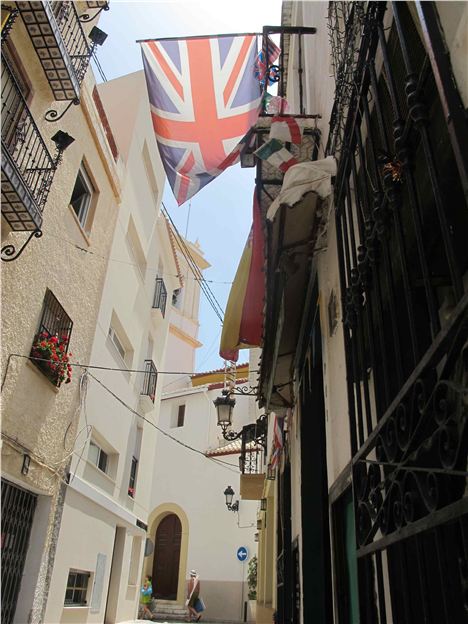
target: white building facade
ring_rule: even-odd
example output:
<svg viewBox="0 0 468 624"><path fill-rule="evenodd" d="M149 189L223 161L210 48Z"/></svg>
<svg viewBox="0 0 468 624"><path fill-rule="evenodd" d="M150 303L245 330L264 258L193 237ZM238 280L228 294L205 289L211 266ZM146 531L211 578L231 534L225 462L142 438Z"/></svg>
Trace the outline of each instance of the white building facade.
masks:
<svg viewBox="0 0 468 624"><path fill-rule="evenodd" d="M237 513L226 509L224 490L230 485L235 492L234 501L239 498L240 480L238 471L240 448L240 440L230 444L222 438L220 429L216 426L216 411L213 402L221 393L225 371L211 371L191 376L183 375L166 378L161 404L160 427L171 436L159 435L156 443L151 498L151 512L148 522L148 536L154 544L154 552L145 559L145 573L152 575L156 609L161 612L183 607L186 597L186 583L191 569L196 569L200 575L202 596L206 604L206 618L236 622L244 621L248 592L246 579L248 562L256 552L255 534L258 502L242 501ZM200 288L179 248L178 253L179 265L185 278L183 287L174 299L170 317L171 323L167 353L166 370L193 371L196 348L201 344L197 341ZM248 419L253 398L239 396L234 411L234 427L238 432ZM198 245L185 242L191 256L201 271L208 266ZM235 555L240 547L245 547L248 554L243 563ZM238 379L248 376L248 366L244 365L237 370Z"/></svg>
<svg viewBox="0 0 468 624"><path fill-rule="evenodd" d="M109 82L98 87L111 127L126 167L122 182L122 202L109 258L102 258L108 265L90 360L92 366L81 382L80 434L71 466L45 622L116 622L134 618L137 612L148 515L161 386L158 370L162 371L169 326L167 313L172 292L181 286L166 219L159 212L165 177L155 142L143 74L139 72Z"/></svg>

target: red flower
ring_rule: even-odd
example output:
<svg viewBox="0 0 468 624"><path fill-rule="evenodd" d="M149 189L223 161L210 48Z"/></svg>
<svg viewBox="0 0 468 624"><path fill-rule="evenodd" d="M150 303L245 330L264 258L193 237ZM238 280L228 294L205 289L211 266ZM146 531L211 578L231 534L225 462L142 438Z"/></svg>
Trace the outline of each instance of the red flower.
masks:
<svg viewBox="0 0 468 624"><path fill-rule="evenodd" d="M55 336L54 336L50 338L50 342L54 344L57 344L58 342L58 338Z"/></svg>

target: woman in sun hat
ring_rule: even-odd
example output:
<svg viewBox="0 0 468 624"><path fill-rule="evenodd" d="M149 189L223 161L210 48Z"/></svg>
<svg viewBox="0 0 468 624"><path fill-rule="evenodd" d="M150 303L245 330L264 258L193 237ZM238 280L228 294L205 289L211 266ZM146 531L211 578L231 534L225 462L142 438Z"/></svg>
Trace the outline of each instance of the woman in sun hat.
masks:
<svg viewBox="0 0 468 624"><path fill-rule="evenodd" d="M188 617L187 621L190 622L192 621L192 616L194 616L196 622L200 621L201 617L201 613L200 615L195 608L195 604L199 596L200 590L200 583L198 573L194 570L190 570L190 578L188 584L186 605L188 610Z"/></svg>

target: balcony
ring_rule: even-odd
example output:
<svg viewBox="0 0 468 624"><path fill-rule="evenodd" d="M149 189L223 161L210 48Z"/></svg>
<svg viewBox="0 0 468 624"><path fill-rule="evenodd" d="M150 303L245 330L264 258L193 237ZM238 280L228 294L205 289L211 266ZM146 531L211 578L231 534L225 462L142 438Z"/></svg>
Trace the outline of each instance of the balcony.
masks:
<svg viewBox="0 0 468 624"><path fill-rule="evenodd" d="M2 201L2 214L10 226L15 231L39 231L42 224L42 214L58 163L58 156L54 159L51 155L31 114L24 96L6 56L3 54L1 71L2 131L1 177L2 183L1 197Z"/></svg>
<svg viewBox="0 0 468 624"><path fill-rule="evenodd" d="M27 1L17 3L18 8L56 100L61 101L68 101L79 100L80 86L89 65L94 43L90 42L84 31L74 2L56 1Z"/></svg>
<svg viewBox="0 0 468 624"><path fill-rule="evenodd" d="M164 282L162 278L158 277L155 281L155 288L152 306L153 310L159 310L164 319L166 309L167 297L167 290Z"/></svg>
<svg viewBox="0 0 468 624"><path fill-rule="evenodd" d="M153 409L156 395L157 377L157 370L153 360L145 360L144 374L142 387L140 395L140 407L143 412L147 413Z"/></svg>
<svg viewBox="0 0 468 624"><path fill-rule="evenodd" d="M256 420L256 423L249 424L243 427L241 437L241 453L239 459L239 465L241 473L240 484L240 495L243 500L259 500L262 496L265 474L264 475L267 424L266 415Z"/></svg>

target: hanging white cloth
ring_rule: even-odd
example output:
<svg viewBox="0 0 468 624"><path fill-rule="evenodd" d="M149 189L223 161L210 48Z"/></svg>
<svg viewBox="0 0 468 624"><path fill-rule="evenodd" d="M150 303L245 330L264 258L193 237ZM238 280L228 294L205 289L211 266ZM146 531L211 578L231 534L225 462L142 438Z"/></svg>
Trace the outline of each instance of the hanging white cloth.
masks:
<svg viewBox="0 0 468 624"><path fill-rule="evenodd" d="M267 213L267 219L273 221L277 211L281 205L285 205L292 206L299 202L306 193L311 192L315 192L322 200L330 195L332 191L331 179L336 173L336 162L333 156L329 156L323 159L315 161L308 161L291 166L284 175L283 185L279 194L271 204Z"/></svg>

